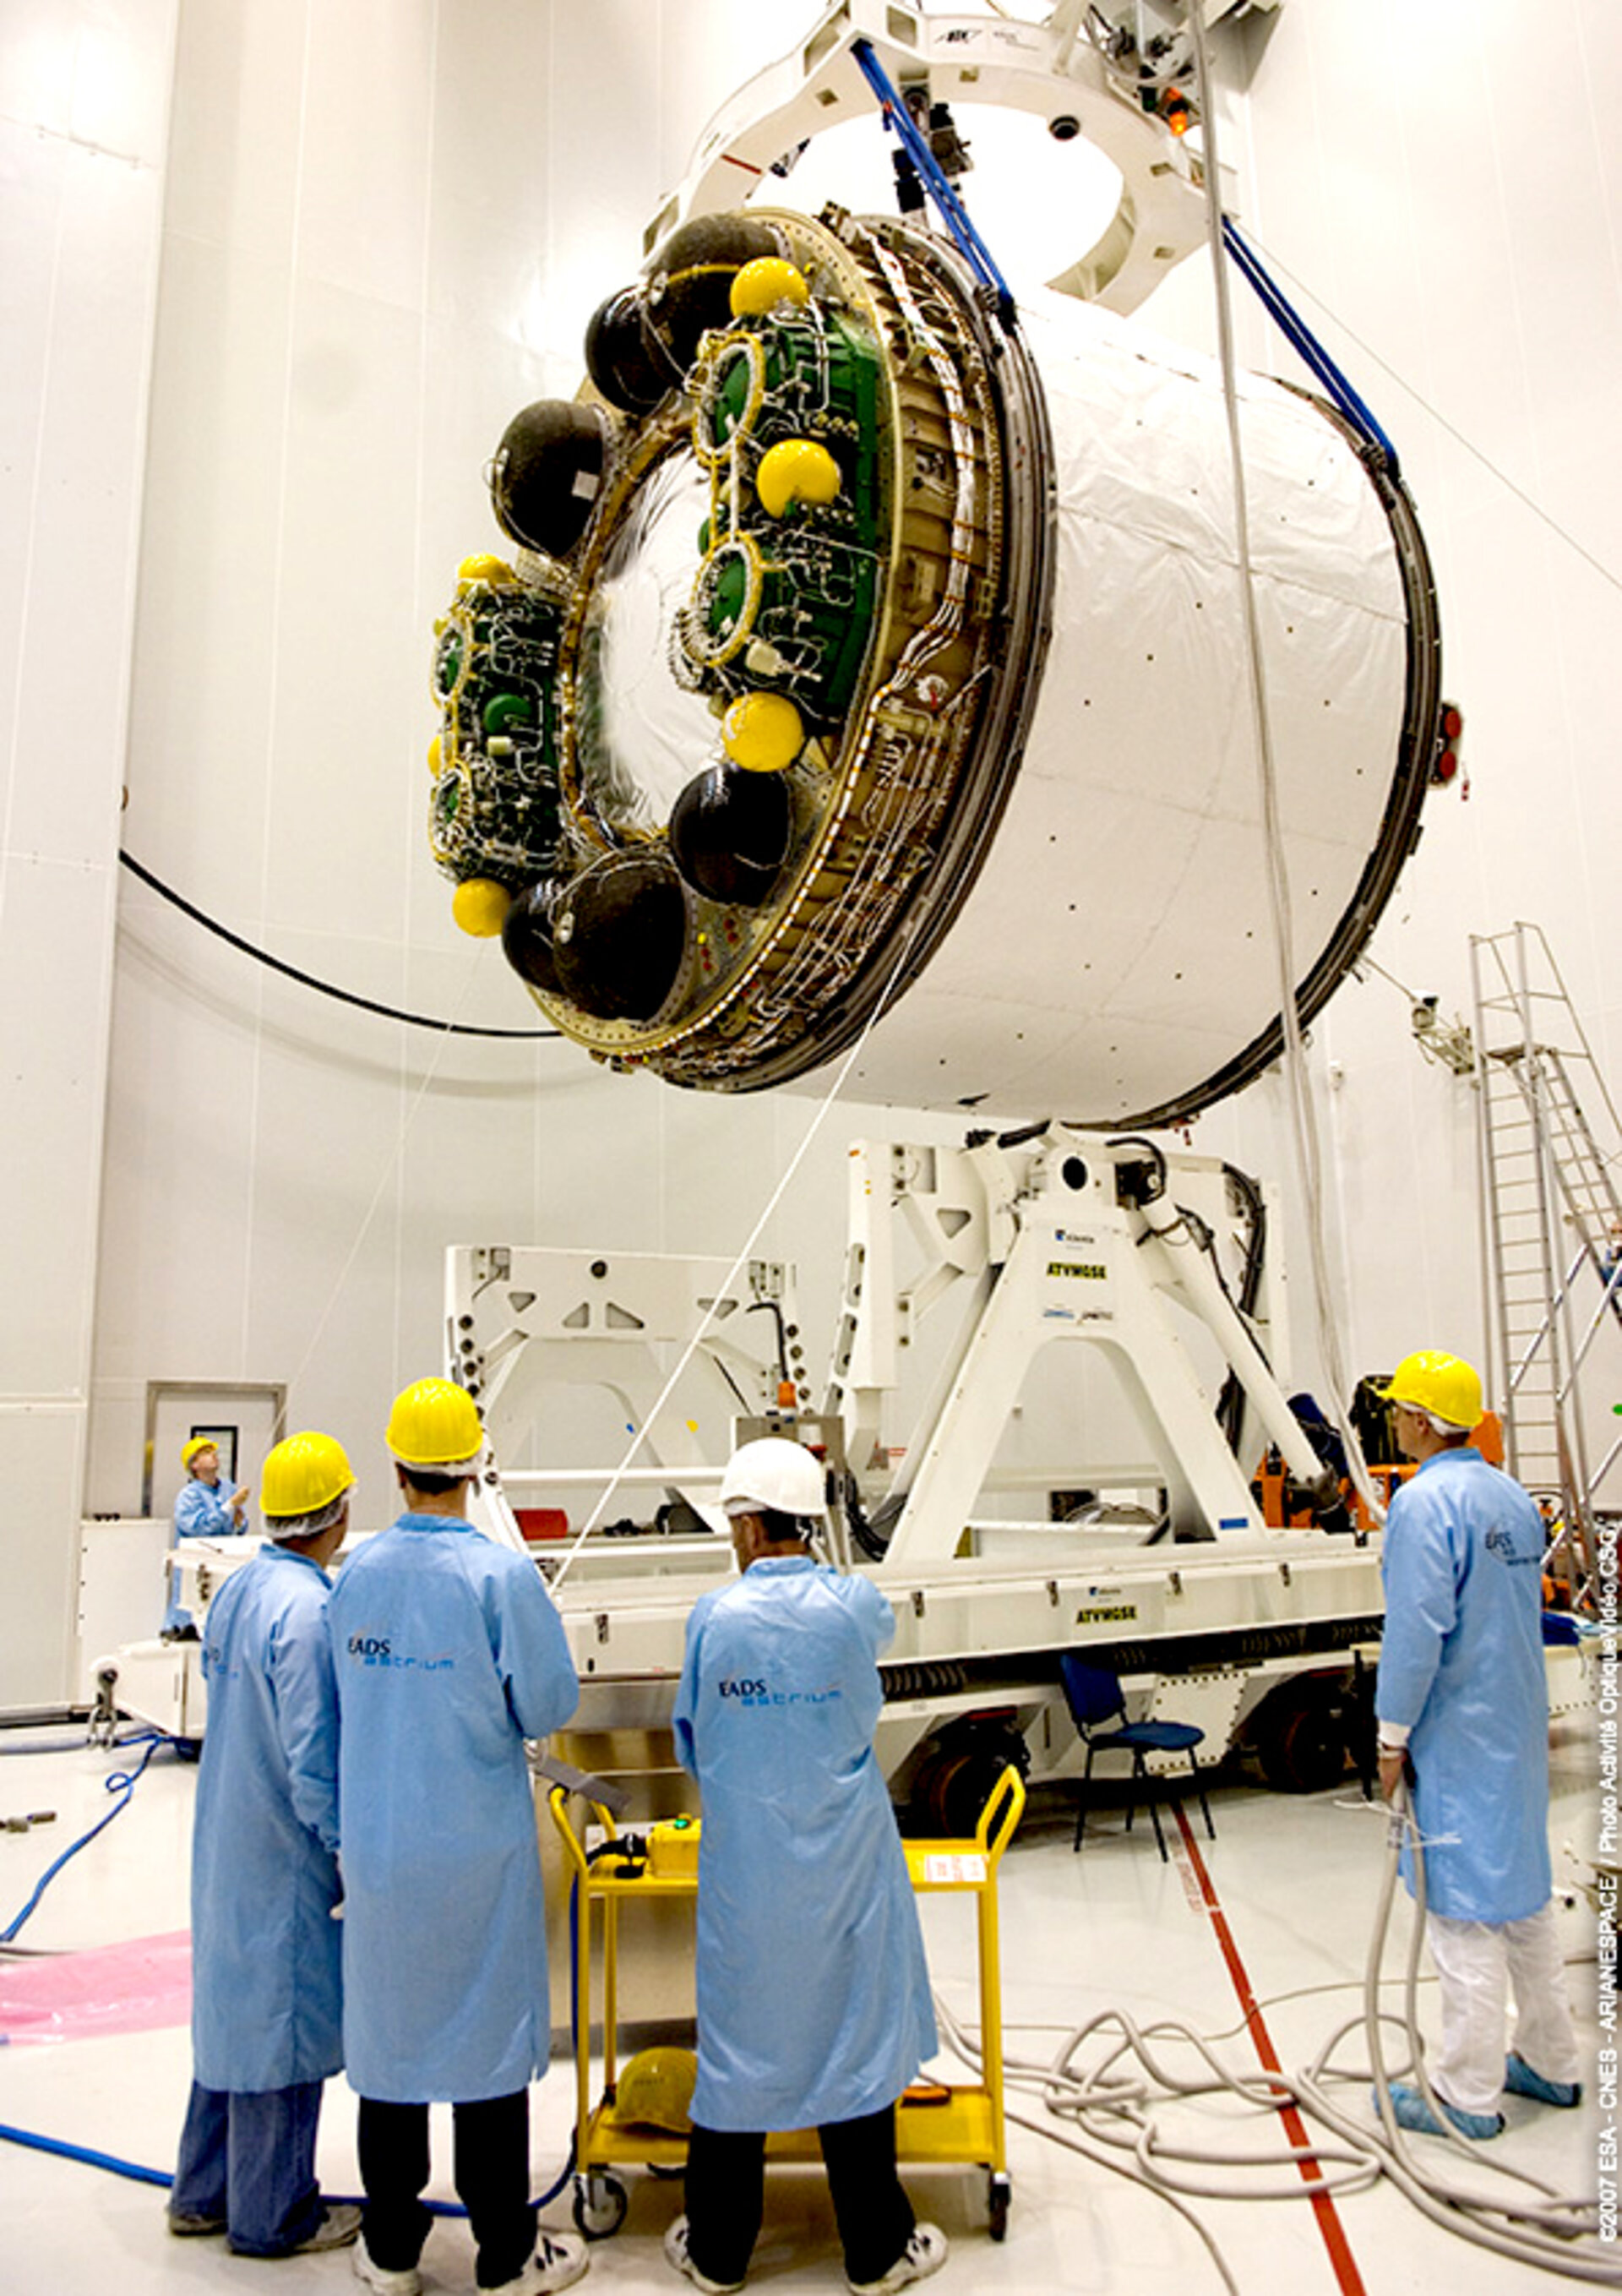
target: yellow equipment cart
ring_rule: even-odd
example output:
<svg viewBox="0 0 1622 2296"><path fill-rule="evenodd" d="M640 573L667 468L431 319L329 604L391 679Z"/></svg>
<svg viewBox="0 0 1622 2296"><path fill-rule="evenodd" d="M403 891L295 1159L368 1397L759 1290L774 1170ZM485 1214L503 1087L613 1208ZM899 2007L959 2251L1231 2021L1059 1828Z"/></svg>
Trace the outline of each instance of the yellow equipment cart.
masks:
<svg viewBox="0 0 1622 2296"><path fill-rule="evenodd" d="M577 2098L574 2218L586 2238L602 2239L618 2230L629 2202L627 2185L614 2169L636 2163L665 2175L679 2174L686 2162L686 2137L618 2118L617 1974L621 1908L662 1898L693 1898L697 1891L700 1823L685 1818L655 1824L643 1841L618 1833L610 1811L594 1801L586 1806L601 1833L590 1851L569 1817L567 1791L559 1785L548 1797L573 1882ZM1004 2238L1011 2193L1005 2152L997 1884L999 1861L1024 1809L1025 1790L1017 1770L1009 1766L998 1779L971 1837L904 1842L912 1886L919 1892L972 1893L976 1902L983 2079L980 2085L915 2084L897 2103L897 2159L904 2164L967 2165L986 2170L990 2235ZM589 2041L594 1993L594 1937L600 1928L604 2091L595 2106L591 2099ZM767 2143L767 2163L820 2161L817 2132L773 2132Z"/></svg>

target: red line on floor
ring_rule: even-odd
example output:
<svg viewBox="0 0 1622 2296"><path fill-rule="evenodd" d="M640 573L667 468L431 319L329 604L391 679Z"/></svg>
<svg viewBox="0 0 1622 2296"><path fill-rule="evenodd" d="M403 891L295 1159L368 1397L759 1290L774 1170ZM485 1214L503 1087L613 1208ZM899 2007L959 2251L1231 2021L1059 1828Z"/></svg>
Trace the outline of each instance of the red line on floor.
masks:
<svg viewBox="0 0 1622 2296"><path fill-rule="evenodd" d="M1180 1800L1172 1804L1183 1844L1197 1881L1203 1906L1209 1918L1242 2012L1263 2066L1275 2074L1282 2070L1234 1939ZM1324 2190L1311 2194L1311 2205L1343 2296L1367 2296L1332 2196ZM1293 2145L1305 2146L1313 2142L1297 2107L1289 2103L1278 2108ZM1323 2182L1317 2165L1305 2161L1298 2165L1304 2180L1310 2185Z"/></svg>

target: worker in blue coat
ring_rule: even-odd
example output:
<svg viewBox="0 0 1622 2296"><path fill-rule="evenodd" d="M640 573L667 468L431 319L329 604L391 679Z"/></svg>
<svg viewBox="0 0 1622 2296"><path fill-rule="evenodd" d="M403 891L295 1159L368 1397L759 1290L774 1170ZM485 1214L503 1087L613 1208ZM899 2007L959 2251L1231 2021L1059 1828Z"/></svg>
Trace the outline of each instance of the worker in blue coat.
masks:
<svg viewBox="0 0 1622 2296"><path fill-rule="evenodd" d="M1482 1410L1481 1381L1470 1365L1438 1350L1407 1356L1382 1393L1393 1404L1397 1441L1419 1470L1397 1492L1388 1515L1381 1561L1387 1605L1376 1694L1382 1792L1390 1800L1406 1775L1424 1858L1428 1942L1439 1978L1443 2043L1429 2068L1431 2085L1452 2120L1468 2136L1487 2139L1502 2128L1501 2090L1568 2107L1579 2102L1578 2060L1553 1912L1548 1841L1548 1710L1541 1620L1544 1520L1526 1492L1470 1443ZM1392 2104L1401 2126L1442 2133L1422 2094L1397 2084ZM1513 1988L1518 2013L1513 2047L1505 2056L1505 1987ZM1404 1874L1413 1890L1412 1854L1405 1851Z"/></svg>
<svg viewBox="0 0 1622 2296"><path fill-rule="evenodd" d="M168 2209L169 2229L179 2235L223 2232L235 2251L276 2258L353 2242L361 2217L354 2206L324 2206L313 2161L324 2079L342 2066L337 1841L337 1709L326 1616L327 1564L345 1537L353 1476L340 1444L313 1431L288 1438L266 1460L260 1504L273 1544L227 1579L208 1608L202 1654L209 1710L198 1779L192 1874L194 2078Z"/></svg>
<svg viewBox="0 0 1622 2296"><path fill-rule="evenodd" d="M741 2286L762 2219L766 2132L818 2127L851 2288L886 2295L938 2269L948 2251L944 2234L916 2219L897 2174L895 2103L938 2045L922 1937L904 1853L872 1741L883 1699L875 1659L895 1633L889 1605L868 1578L841 1575L811 1559L807 1538L823 1509L823 1471L801 1445L770 1437L741 1447L721 1485L741 1578L700 1598L691 1615L674 1719L678 1756L701 1788L702 1820L697 1912L698 2068L685 2190L686 2210L665 2239L668 2260L709 2296Z"/></svg>
<svg viewBox="0 0 1622 2296"><path fill-rule="evenodd" d="M181 1456L187 1480L176 1496L173 1519L175 1542L201 1538L221 1538L239 1536L243 1532L249 1491L246 1484L231 1488L223 1483L217 1443L207 1436L195 1436L183 1446ZM179 1601L180 1574L171 1566L168 1575L168 1597L160 1632L164 1640L198 1639L191 1611Z"/></svg>
<svg viewBox="0 0 1622 2296"><path fill-rule="evenodd" d="M478 1472L485 1439L476 1406L462 1387L434 1378L410 1386L395 1401L387 1432L406 1512L347 1562L329 1610L340 1702L341 1852L345 1881L345 2040L348 2077L359 2095L359 2163L367 2202L355 2272L382 2296L417 2296L417 2266L432 2218L420 2199L430 2176L429 2102L455 2105L455 2180L475 2234L478 2287L498 2296L547 2296L586 2272L586 2249L577 2238L537 2233L529 2195L528 2084L545 2069L551 2031L545 1921L533 1799L524 1743L561 1727L576 1709L579 1686L560 1619L532 1562L475 1529L466 1519L468 1482Z"/></svg>

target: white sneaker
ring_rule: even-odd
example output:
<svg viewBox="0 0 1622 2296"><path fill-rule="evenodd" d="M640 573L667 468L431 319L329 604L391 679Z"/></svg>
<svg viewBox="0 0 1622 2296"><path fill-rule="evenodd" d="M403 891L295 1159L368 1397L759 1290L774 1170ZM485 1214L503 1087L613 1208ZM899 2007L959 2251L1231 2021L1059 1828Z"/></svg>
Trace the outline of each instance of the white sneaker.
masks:
<svg viewBox="0 0 1622 2296"><path fill-rule="evenodd" d="M938 2271L946 2260L950 2245L945 2234L931 2223L917 2223L902 2255L881 2278L866 2283L847 2282L853 2296L894 2296L894 2292Z"/></svg>
<svg viewBox="0 0 1622 2296"><path fill-rule="evenodd" d="M676 2271L684 2276L703 2296L736 2296L744 2282L719 2283L702 2274L692 2261L689 2252L689 2227L687 2216L684 2215L674 2221L664 2235L663 2249L667 2260Z"/></svg>
<svg viewBox="0 0 1622 2296"><path fill-rule="evenodd" d="M574 2235L539 2232L535 2251L519 2276L494 2288L479 2287L479 2296L547 2296L569 2287L584 2276L590 2263L585 2243Z"/></svg>
<svg viewBox="0 0 1622 2296"><path fill-rule="evenodd" d="M290 2252L295 2254L319 2252L347 2245L357 2240L362 2220L362 2210L355 2204L340 2203L327 2206L319 2222L313 2231Z"/></svg>
<svg viewBox="0 0 1622 2296"><path fill-rule="evenodd" d="M389 2270L377 2264L370 2256L363 2233L356 2240L351 2252L352 2268L356 2277L380 2296L420 2296L422 2286L421 2275L414 2267L400 2270Z"/></svg>

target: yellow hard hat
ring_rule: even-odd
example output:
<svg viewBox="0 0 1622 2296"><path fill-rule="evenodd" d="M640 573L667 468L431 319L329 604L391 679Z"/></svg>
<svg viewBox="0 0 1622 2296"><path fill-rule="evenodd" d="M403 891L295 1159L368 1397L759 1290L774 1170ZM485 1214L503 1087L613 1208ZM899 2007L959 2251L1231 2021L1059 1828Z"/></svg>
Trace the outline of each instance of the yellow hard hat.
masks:
<svg viewBox="0 0 1622 2296"><path fill-rule="evenodd" d="M206 1450L217 1450L217 1439L204 1435L191 1438L184 1446L181 1454L182 1465L189 1471L196 1457Z"/></svg>
<svg viewBox="0 0 1622 2296"><path fill-rule="evenodd" d="M438 1472L471 1472L483 1448L484 1434L478 1410L465 1390L444 1378L427 1378L413 1383L396 1398L384 1437L389 1451L402 1465L422 1467Z"/></svg>
<svg viewBox="0 0 1622 2296"><path fill-rule="evenodd" d="M1384 1399L1410 1406L1428 1413L1454 1427L1467 1431L1475 1427L1483 1414L1483 1390L1479 1374L1467 1361L1440 1350L1420 1350L1411 1353L1400 1361L1389 1383L1378 1391Z"/></svg>
<svg viewBox="0 0 1622 2296"><path fill-rule="evenodd" d="M616 2119L679 2134L690 2133L692 2128L691 2107L696 2080L697 2055L688 2048L672 2046L648 2048L635 2054L620 2070L616 2091Z"/></svg>
<svg viewBox="0 0 1622 2296"><path fill-rule="evenodd" d="M353 1486L356 1480L343 1447L333 1438L312 1430L291 1435L271 1449L263 1465L259 1508L266 1519L298 1517L316 1513Z"/></svg>

